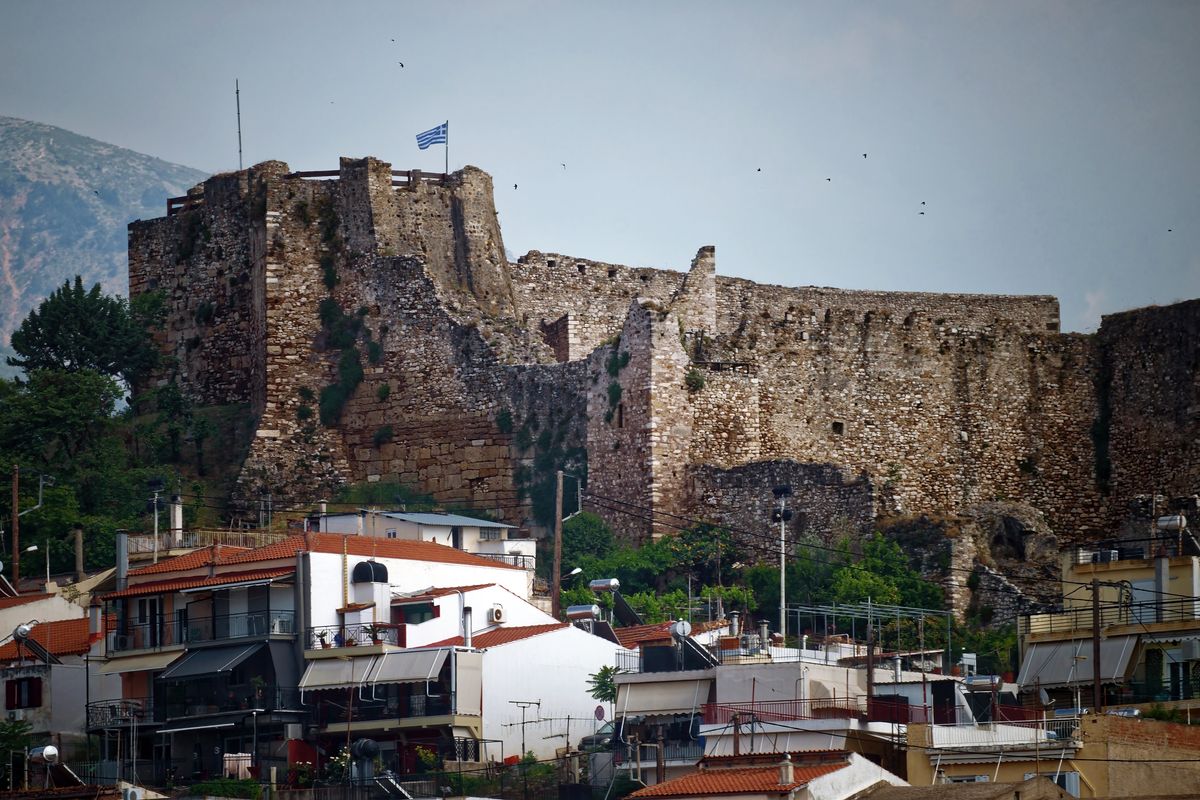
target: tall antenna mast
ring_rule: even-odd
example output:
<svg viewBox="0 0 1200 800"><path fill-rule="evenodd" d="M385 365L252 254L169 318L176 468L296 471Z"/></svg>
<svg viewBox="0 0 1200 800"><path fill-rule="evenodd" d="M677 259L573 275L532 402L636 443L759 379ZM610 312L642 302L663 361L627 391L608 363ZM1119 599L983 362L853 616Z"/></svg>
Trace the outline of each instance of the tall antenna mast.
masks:
<svg viewBox="0 0 1200 800"><path fill-rule="evenodd" d="M235 96L237 108L238 153L239 159L239 171L243 170L242 138L240 116L240 88L238 80L235 77Z"/></svg>

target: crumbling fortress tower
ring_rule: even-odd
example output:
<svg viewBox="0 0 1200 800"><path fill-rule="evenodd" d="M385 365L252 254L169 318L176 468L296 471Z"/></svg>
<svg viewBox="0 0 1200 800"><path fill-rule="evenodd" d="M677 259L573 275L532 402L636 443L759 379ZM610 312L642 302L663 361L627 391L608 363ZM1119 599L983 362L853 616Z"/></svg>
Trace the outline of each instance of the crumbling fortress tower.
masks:
<svg viewBox="0 0 1200 800"><path fill-rule="evenodd" d="M398 171L371 158L343 161L335 173L296 173L278 161L210 179L170 205L168 217L130 224L130 294L161 291L170 311L159 341L172 366L151 382L172 380L200 404L246 403L256 419L255 437L238 482L245 497L266 489L293 502L313 501L338 482L400 479L448 503L501 510L515 524L530 524L555 468L587 469L590 493L608 499L605 514L619 531L638 537L666 530L661 511L767 532L773 484L791 484L794 537L867 530L881 514L955 513L981 501L1018 500L1040 509L1061 537L1081 537L1110 525L1133 495L1150 491L1190 495L1200 486L1200 300L1108 316L1097 335L1061 334L1055 298L904 293L770 286L716 275L714 248L701 247L686 272L630 267L534 251L511 263L506 259L488 175L472 166L450 175Z"/></svg>

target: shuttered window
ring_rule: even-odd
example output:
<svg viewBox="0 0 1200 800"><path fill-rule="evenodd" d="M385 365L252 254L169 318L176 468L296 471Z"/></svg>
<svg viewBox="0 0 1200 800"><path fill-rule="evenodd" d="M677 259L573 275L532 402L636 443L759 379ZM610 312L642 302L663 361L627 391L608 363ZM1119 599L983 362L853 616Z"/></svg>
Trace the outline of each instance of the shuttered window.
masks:
<svg viewBox="0 0 1200 800"><path fill-rule="evenodd" d="M39 708L42 704L42 679L37 676L10 680L5 683L6 709Z"/></svg>

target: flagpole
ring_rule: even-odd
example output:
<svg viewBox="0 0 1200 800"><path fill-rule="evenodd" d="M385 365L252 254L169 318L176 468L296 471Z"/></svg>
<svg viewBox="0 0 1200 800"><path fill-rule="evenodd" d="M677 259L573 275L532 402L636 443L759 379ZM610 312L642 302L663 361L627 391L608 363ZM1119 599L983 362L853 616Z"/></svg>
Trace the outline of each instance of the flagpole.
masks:
<svg viewBox="0 0 1200 800"><path fill-rule="evenodd" d="M448 165L448 141L449 137L448 130L448 119L445 123L446 127L445 152L445 173L448 177L449 174Z"/></svg>

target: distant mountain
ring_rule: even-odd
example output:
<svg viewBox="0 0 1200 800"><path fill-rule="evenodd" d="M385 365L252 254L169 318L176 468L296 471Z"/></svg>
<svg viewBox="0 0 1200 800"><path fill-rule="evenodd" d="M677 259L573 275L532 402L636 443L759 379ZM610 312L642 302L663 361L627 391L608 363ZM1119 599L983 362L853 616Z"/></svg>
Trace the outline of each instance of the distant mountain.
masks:
<svg viewBox="0 0 1200 800"><path fill-rule="evenodd" d="M154 158L48 125L0 116L0 374L13 374L3 363L12 330L53 290L79 273L88 287L98 281L107 292L127 293L127 222L164 215L166 198L183 195L187 189L207 177L207 173Z"/></svg>

